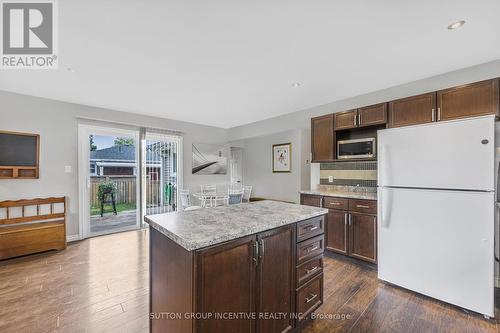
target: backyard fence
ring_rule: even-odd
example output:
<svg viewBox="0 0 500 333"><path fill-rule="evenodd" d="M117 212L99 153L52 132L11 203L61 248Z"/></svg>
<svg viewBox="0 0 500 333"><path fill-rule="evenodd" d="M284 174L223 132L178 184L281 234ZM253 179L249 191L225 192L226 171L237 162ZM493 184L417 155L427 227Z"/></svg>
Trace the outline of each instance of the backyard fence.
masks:
<svg viewBox="0 0 500 333"><path fill-rule="evenodd" d="M137 186L135 177L109 177L111 182L116 183L116 195L115 200L117 204L135 204L137 195ZM161 190L162 192L160 181L148 180L146 194L146 199L148 203L161 203ZM97 196L99 184L106 181L106 177L91 177L90 199L93 206L100 206L98 195Z"/></svg>

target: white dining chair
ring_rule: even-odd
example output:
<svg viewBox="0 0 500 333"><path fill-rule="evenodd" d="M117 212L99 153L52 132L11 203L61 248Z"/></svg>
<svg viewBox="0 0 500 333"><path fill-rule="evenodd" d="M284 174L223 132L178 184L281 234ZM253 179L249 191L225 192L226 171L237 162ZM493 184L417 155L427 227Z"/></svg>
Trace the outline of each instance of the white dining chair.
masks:
<svg viewBox="0 0 500 333"><path fill-rule="evenodd" d="M201 206L204 207L214 207L216 204L217 186L215 185L201 185Z"/></svg>
<svg viewBox="0 0 500 333"><path fill-rule="evenodd" d="M242 202L250 202L250 199L252 190L252 186L242 186L244 194L243 192L243 195Z"/></svg>
<svg viewBox="0 0 500 333"><path fill-rule="evenodd" d="M228 190L228 193L226 201L227 205L231 205L238 204L242 203L242 201L244 193L243 189L237 190L230 190L232 189Z"/></svg>
<svg viewBox="0 0 500 333"><path fill-rule="evenodd" d="M183 211L184 211L194 210L199 209L203 207L192 205L191 204L191 195L189 190L183 189L184 190L180 190L181 202L181 207Z"/></svg>

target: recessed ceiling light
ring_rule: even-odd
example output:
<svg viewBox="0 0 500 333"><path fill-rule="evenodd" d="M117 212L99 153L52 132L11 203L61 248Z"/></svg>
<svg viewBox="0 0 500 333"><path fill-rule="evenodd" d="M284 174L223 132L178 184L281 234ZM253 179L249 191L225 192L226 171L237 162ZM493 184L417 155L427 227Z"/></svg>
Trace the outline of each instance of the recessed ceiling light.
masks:
<svg viewBox="0 0 500 333"><path fill-rule="evenodd" d="M465 20L459 20L461 21L457 21L449 25L448 28L450 30L454 30L459 28L463 26L466 22Z"/></svg>
<svg viewBox="0 0 500 333"><path fill-rule="evenodd" d="M299 82L295 82L292 84L292 88L293 86L295 88L300 86L302 84Z"/></svg>

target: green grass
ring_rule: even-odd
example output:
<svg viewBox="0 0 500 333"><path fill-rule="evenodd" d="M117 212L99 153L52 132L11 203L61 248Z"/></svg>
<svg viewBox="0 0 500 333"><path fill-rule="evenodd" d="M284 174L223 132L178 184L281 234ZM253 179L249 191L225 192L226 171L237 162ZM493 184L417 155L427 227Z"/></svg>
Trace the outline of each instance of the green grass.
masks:
<svg viewBox="0 0 500 333"><path fill-rule="evenodd" d="M121 204L116 204L117 213L119 213L123 211L127 211L136 209L136 204L134 203L119 203ZM100 206L92 206L91 209L91 216L100 215ZM113 212L111 204L105 204L104 207L104 213L111 213Z"/></svg>

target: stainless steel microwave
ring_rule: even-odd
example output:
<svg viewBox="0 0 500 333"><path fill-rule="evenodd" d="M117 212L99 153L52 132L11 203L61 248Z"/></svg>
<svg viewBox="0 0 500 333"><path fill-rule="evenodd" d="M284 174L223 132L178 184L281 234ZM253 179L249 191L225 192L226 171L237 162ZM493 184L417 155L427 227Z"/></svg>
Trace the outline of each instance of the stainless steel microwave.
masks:
<svg viewBox="0 0 500 333"><path fill-rule="evenodd" d="M346 159L369 158L375 158L376 149L375 138L362 138L364 139L343 140L337 142L337 149L338 159Z"/></svg>

